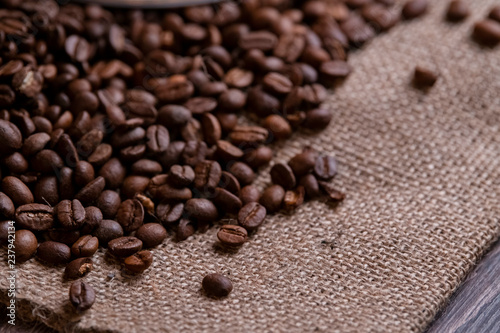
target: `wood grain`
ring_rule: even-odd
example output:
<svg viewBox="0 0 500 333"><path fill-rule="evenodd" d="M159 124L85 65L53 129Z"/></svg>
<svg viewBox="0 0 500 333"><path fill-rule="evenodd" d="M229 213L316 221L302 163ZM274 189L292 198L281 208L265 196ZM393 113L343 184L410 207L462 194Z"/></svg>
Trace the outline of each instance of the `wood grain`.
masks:
<svg viewBox="0 0 500 333"><path fill-rule="evenodd" d="M472 332L477 333L489 333L500 332L500 241L498 241L490 252L483 259L468 277L451 298L449 303L441 313L439 313L434 322L427 331L427 333L445 333L449 332L466 333Z"/></svg>

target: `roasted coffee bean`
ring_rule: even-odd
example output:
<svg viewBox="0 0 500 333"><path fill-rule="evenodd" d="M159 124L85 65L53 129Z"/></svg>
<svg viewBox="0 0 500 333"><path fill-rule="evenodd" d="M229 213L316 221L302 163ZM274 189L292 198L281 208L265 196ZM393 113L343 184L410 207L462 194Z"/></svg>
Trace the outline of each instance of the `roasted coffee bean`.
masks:
<svg viewBox="0 0 500 333"><path fill-rule="evenodd" d="M85 218L84 223L81 229L81 231L83 234L87 233L91 233L100 224L103 219L103 217L102 213L100 209L94 206L89 206L85 208Z"/></svg>
<svg viewBox="0 0 500 333"><path fill-rule="evenodd" d="M249 184L253 182L256 176L253 170L246 164L242 162L236 162L234 163L228 167L228 172L229 172L237 178L240 184L244 186Z"/></svg>
<svg viewBox="0 0 500 333"><path fill-rule="evenodd" d="M142 241L135 237L129 237L122 237L111 240L108 244L108 248L110 252L114 255L118 257L127 257L141 250L143 245Z"/></svg>
<svg viewBox="0 0 500 333"><path fill-rule="evenodd" d="M16 174L22 174L26 172L27 172L29 166L27 161L24 157L23 155L18 152L16 152L6 157L3 162L4 165L11 173Z"/></svg>
<svg viewBox="0 0 500 333"><path fill-rule="evenodd" d="M342 201L345 199L345 194L342 192L333 187L330 183L322 181L318 182L322 190L328 195L329 199L335 202Z"/></svg>
<svg viewBox="0 0 500 333"><path fill-rule="evenodd" d="M498 6L495 6L491 9L489 14L488 17L490 19L500 22L500 6L496 5Z"/></svg>
<svg viewBox="0 0 500 333"><path fill-rule="evenodd" d="M111 158L113 150L112 146L104 143L97 146L93 153L88 157L87 161L92 164L95 165L101 165L108 161Z"/></svg>
<svg viewBox="0 0 500 333"><path fill-rule="evenodd" d="M249 89L247 99L247 107L260 116L266 116L270 114L274 113L280 110L280 100L272 95L262 90L262 86L257 86Z"/></svg>
<svg viewBox="0 0 500 333"><path fill-rule="evenodd" d="M181 135L184 140L189 142L190 141L198 142L202 140L202 138L201 123L196 119L192 118L182 127L181 131Z"/></svg>
<svg viewBox="0 0 500 333"><path fill-rule="evenodd" d="M11 234L11 232L14 233L15 231L15 221L6 220L4 221L0 221L0 246L6 245L8 244L8 240Z"/></svg>
<svg viewBox="0 0 500 333"><path fill-rule="evenodd" d="M77 258L69 263L66 267L64 273L64 277L67 279L75 279L80 278L84 276L92 270L93 266L93 262L91 258Z"/></svg>
<svg viewBox="0 0 500 333"><path fill-rule="evenodd" d="M75 191L73 179L73 173L74 175L73 169L72 169L68 167L63 167L60 171L58 176L59 184L59 195L61 199L70 199L74 198Z"/></svg>
<svg viewBox="0 0 500 333"><path fill-rule="evenodd" d="M220 211L223 211L232 214L236 214L241 209L242 205L240 198L236 195L232 193L227 190L219 187L215 189L213 200L214 203Z"/></svg>
<svg viewBox="0 0 500 333"><path fill-rule="evenodd" d="M211 114L207 113L202 116L202 125L203 135L206 141L209 145L213 145L217 143L220 139L222 135L222 130L219 122L217 118Z"/></svg>
<svg viewBox="0 0 500 333"><path fill-rule="evenodd" d="M71 249L73 256L78 257L90 257L94 255L97 251L99 246L99 242L98 238L90 235L84 235L77 240L72 246Z"/></svg>
<svg viewBox="0 0 500 333"><path fill-rule="evenodd" d="M89 183L84 187L76 194L75 199L79 200L83 205L88 205L96 201L102 192L104 188L106 183L103 177L99 176Z"/></svg>
<svg viewBox="0 0 500 333"><path fill-rule="evenodd" d="M195 226L191 220L183 218L180 221L177 229L176 236L177 241L181 241L185 240L192 235L193 235L196 229Z"/></svg>
<svg viewBox="0 0 500 333"><path fill-rule="evenodd" d="M182 153L182 157L185 163L193 167L195 167L197 164L205 159L207 152L207 146L205 142L201 141L188 141L185 146L184 150Z"/></svg>
<svg viewBox="0 0 500 333"><path fill-rule="evenodd" d="M422 88L426 88L430 87L434 85L438 78L438 74L435 72L426 68L421 67L417 66L414 73L413 82L417 87Z"/></svg>
<svg viewBox="0 0 500 333"><path fill-rule="evenodd" d="M50 140L50 135L46 133L35 133L28 137L24 142L22 149L22 154L25 156L30 156L34 155L42 150L46 147Z"/></svg>
<svg viewBox="0 0 500 333"><path fill-rule="evenodd" d="M142 204L139 200L135 199L128 199L120 204L116 215L116 219L118 223L122 226L125 232L130 232L138 229L143 224L144 218L144 208Z"/></svg>
<svg viewBox="0 0 500 333"><path fill-rule="evenodd" d="M426 0L410 0L403 6L402 11L403 16L407 19L412 19L423 15L427 11L428 5L428 1Z"/></svg>
<svg viewBox="0 0 500 333"><path fill-rule="evenodd" d="M184 204L179 202L180 203L160 203L156 208L156 214L159 220L164 224L168 225L178 221L181 217L184 210Z"/></svg>
<svg viewBox="0 0 500 333"><path fill-rule="evenodd" d="M218 298L224 297L228 296L233 289L232 283L230 279L222 275L217 273L213 273L208 275L204 277L202 282L202 286L207 296Z"/></svg>
<svg viewBox="0 0 500 333"><path fill-rule="evenodd" d="M327 83L334 82L335 79L344 78L350 74L351 70L350 66L345 61L337 60L332 60L334 61L323 62L319 70L321 79Z"/></svg>
<svg viewBox="0 0 500 333"><path fill-rule="evenodd" d="M108 219L112 219L115 217L121 202L120 196L117 191L106 190L102 192L97 201L97 206L101 211L104 218Z"/></svg>
<svg viewBox="0 0 500 333"><path fill-rule="evenodd" d="M41 203L46 203L52 206L58 205L59 199L59 191L58 186L57 177L53 176L48 176L44 177L41 177L37 179L33 193L36 202Z"/></svg>
<svg viewBox="0 0 500 333"><path fill-rule="evenodd" d="M475 23L474 27L473 36L477 42L487 45L493 46L500 43L500 22L490 19L486 19Z"/></svg>
<svg viewBox="0 0 500 333"><path fill-rule="evenodd" d="M320 130L326 128L330 123L332 118L332 114L329 110L320 108L310 110L306 113L306 117L303 126L310 129L316 130Z"/></svg>
<svg viewBox="0 0 500 333"><path fill-rule="evenodd" d="M222 140L220 140L216 142L217 148L216 153L218 157L224 160L230 161L231 160L236 160L242 157L243 155L243 151L239 148L235 146L228 141Z"/></svg>
<svg viewBox="0 0 500 333"><path fill-rule="evenodd" d="M185 107L190 110L193 115L200 115L205 114L209 112L212 112L217 106L217 101L215 98L209 97L194 97L192 98L191 98L186 102L184 104Z"/></svg>
<svg viewBox="0 0 500 333"><path fill-rule="evenodd" d="M193 195L190 189L188 188L178 188L174 187L169 184L165 184L158 187L155 197L158 199L163 200L174 200L181 201L191 199Z"/></svg>
<svg viewBox="0 0 500 333"><path fill-rule="evenodd" d="M241 202L242 200L243 205L245 205L251 202L258 202L260 197L260 193L258 189L258 188L253 185L247 185L241 189L240 196Z"/></svg>
<svg viewBox="0 0 500 333"><path fill-rule="evenodd" d="M101 176L105 179L107 186L112 189L118 188L123 182L125 178L126 174L126 170L125 166L121 163L119 159L115 158L112 158L105 163L100 169L99 174Z"/></svg>
<svg viewBox="0 0 500 333"><path fill-rule="evenodd" d="M0 217L9 218L13 218L15 213L15 208L14 204L10 198L4 193L0 191Z"/></svg>
<svg viewBox="0 0 500 333"><path fill-rule="evenodd" d="M131 168L131 172L134 174L142 175L149 176L147 175L153 176L162 172L162 168L161 164L155 161L148 159L140 159L132 164Z"/></svg>
<svg viewBox="0 0 500 333"><path fill-rule="evenodd" d="M300 177L312 171L316 163L317 157L318 159L318 154L313 150L309 148L305 148L303 152L296 155L288 162L288 164L294 173L296 177Z"/></svg>
<svg viewBox="0 0 500 333"><path fill-rule="evenodd" d="M244 161L251 167L255 169L268 164L273 158L273 153L272 149L266 146L261 146L251 150L245 153L244 157Z"/></svg>
<svg viewBox="0 0 500 333"><path fill-rule="evenodd" d="M286 190L285 195L283 201L284 207L286 210L291 211L295 209L299 206L304 202L305 192L305 188L302 186L298 186L296 189L287 191Z"/></svg>
<svg viewBox="0 0 500 333"><path fill-rule="evenodd" d="M50 150L43 150L34 156L35 160L34 164L39 162L35 159L40 159L40 162L45 163L57 163L59 164L55 166L59 168L63 161L67 166L74 168L79 159L78 153L69 135L67 134L62 134L56 144L56 149L59 155L54 152ZM41 170L39 171L46 172L51 172L51 167L42 165L45 171ZM59 156L61 156L63 160L60 163L58 160Z"/></svg>
<svg viewBox="0 0 500 333"><path fill-rule="evenodd" d="M192 116L190 110L185 107L178 105L166 105L159 109L158 118L158 122L162 125L169 129L175 129L176 127L185 125L191 118Z"/></svg>
<svg viewBox="0 0 500 333"><path fill-rule="evenodd" d="M93 167L89 162L85 161L78 161L74 170L74 180L76 185L80 187L82 187L86 185L90 182L95 179L95 172Z"/></svg>
<svg viewBox="0 0 500 333"><path fill-rule="evenodd" d="M235 225L225 225L220 228L217 234L219 241L224 245L230 247L238 247L244 244L247 239L247 232L245 228Z"/></svg>
<svg viewBox="0 0 500 333"><path fill-rule="evenodd" d="M470 13L469 7L465 1L461 0L454 0L450 2L446 15L446 16L449 21L458 21L462 20L467 17Z"/></svg>
<svg viewBox="0 0 500 333"><path fill-rule="evenodd" d="M257 228L264 222L267 212L265 207L260 204L256 202L250 202L241 208L238 214L238 221L239 225L249 231L253 230Z"/></svg>
<svg viewBox="0 0 500 333"><path fill-rule="evenodd" d="M229 89L221 93L218 99L218 109L224 112L234 112L238 111L243 108L247 100L247 95L243 92L237 89ZM222 121L219 117L219 120L222 124Z"/></svg>
<svg viewBox="0 0 500 333"><path fill-rule="evenodd" d="M98 227L94 230L93 235L98 238L99 244L103 246L107 246L108 242L112 240L123 236L123 229L119 223L113 220L102 220Z"/></svg>
<svg viewBox="0 0 500 333"><path fill-rule="evenodd" d="M218 211L215 205L210 200L201 198L194 198L188 200L185 205L185 212L189 218L197 220L199 222L207 222L207 223L216 221L218 217Z"/></svg>
<svg viewBox="0 0 500 333"><path fill-rule="evenodd" d="M98 129L92 129L81 137L77 144L77 150L81 157L89 157L96 149L101 143L104 137L104 135L102 131Z"/></svg>
<svg viewBox="0 0 500 333"><path fill-rule="evenodd" d="M15 249L15 257L17 262L20 263L25 261L29 259L34 256L37 250L38 244L37 238L31 231L27 230L17 230L15 233L14 243Z"/></svg>
<svg viewBox="0 0 500 333"><path fill-rule="evenodd" d="M29 188L18 178L12 176L8 176L2 179L2 191L13 201L14 205L18 206L33 203L34 199L33 195Z"/></svg>
<svg viewBox="0 0 500 333"><path fill-rule="evenodd" d="M222 171L219 163L218 162L206 160L206 161L199 162L196 166L194 171L195 173L194 185L197 190L202 191L210 191L214 190L217 186L220 180Z"/></svg>
<svg viewBox="0 0 500 333"><path fill-rule="evenodd" d="M147 250L142 250L128 257L124 261L124 266L130 271L134 273L141 273L151 266L153 260L153 256L151 252Z"/></svg>
<svg viewBox="0 0 500 333"><path fill-rule="evenodd" d="M69 247L65 244L57 242L51 241L45 241L39 245L37 252L37 257L42 261L50 264L57 265L65 264L69 262L71 257L71 251Z"/></svg>
<svg viewBox="0 0 500 333"><path fill-rule="evenodd" d="M220 187L236 195L238 195L240 191L240 184L238 180L235 176L230 173L226 171L222 171L221 173L221 177L219 183L219 187Z"/></svg>
<svg viewBox="0 0 500 333"><path fill-rule="evenodd" d="M169 183L175 186L180 188L188 186L195 180L195 171L188 165L180 166L182 165L173 165L170 169L169 173L168 178ZM204 162L199 162L202 163Z"/></svg>
<svg viewBox="0 0 500 333"><path fill-rule="evenodd" d="M270 115L264 119L263 124L262 124L264 128L268 129L271 134L273 139L278 140L284 140L291 136L292 130L289 124L286 119L285 119L279 115Z"/></svg>
<svg viewBox="0 0 500 333"><path fill-rule="evenodd" d="M320 156L316 161L314 168L314 172L317 177L322 180L329 180L333 178L337 173L337 162L335 158L331 156L327 156L323 155L325 156Z"/></svg>
<svg viewBox="0 0 500 333"><path fill-rule="evenodd" d="M46 205L33 203L20 206L16 209L15 215L17 224L24 228L34 231L40 231L47 230L53 227L54 224L53 209L52 207Z"/></svg>
<svg viewBox="0 0 500 333"><path fill-rule="evenodd" d="M58 221L64 229L68 230L77 229L83 225L85 221L86 214L85 210L80 201L75 199L71 201L69 200L63 200L56 206L55 210Z"/></svg>
<svg viewBox="0 0 500 333"><path fill-rule="evenodd" d="M296 185L296 179L293 171L288 164L281 163L277 163L271 168L270 173L273 183L281 186L287 190L293 189Z"/></svg>
<svg viewBox="0 0 500 333"><path fill-rule="evenodd" d="M289 93L293 87L293 83L287 77L283 75L278 73L273 72L265 75L262 82L263 88L271 93L280 95Z"/></svg>
<svg viewBox="0 0 500 333"><path fill-rule="evenodd" d="M143 242L143 248L149 248L154 247L162 243L167 236L167 232L165 228L161 224L155 223L148 223L141 226L136 232L135 236Z"/></svg>
<svg viewBox="0 0 500 333"><path fill-rule="evenodd" d="M264 51L268 51L274 48L278 41L277 37L273 33L266 31L257 31L251 32L246 34L241 37L238 44L241 49L245 50L256 49Z"/></svg>
<svg viewBox="0 0 500 333"><path fill-rule="evenodd" d="M121 188L121 192L122 197L127 198L133 198L137 193L141 193L145 192L145 191L148 186L150 182L150 178L136 175L132 175L125 178L122 184Z"/></svg>
<svg viewBox="0 0 500 333"><path fill-rule="evenodd" d="M244 144L259 144L264 142L267 140L268 134L267 130L264 128L256 126L236 126L230 134L229 137L232 143L237 145Z"/></svg>
<svg viewBox="0 0 500 333"><path fill-rule="evenodd" d="M37 153L31 160L30 164L35 171L43 173L54 173L58 170L63 167L64 163L60 156L56 152L52 150L44 149Z"/></svg>
<svg viewBox="0 0 500 333"><path fill-rule="evenodd" d="M340 23L340 27L342 31L351 43L355 45L361 45L371 39L375 36L375 32L373 28L365 22L363 18L358 15L354 14L355 15L350 15L347 19Z"/></svg>
<svg viewBox="0 0 500 333"><path fill-rule="evenodd" d="M299 185L304 187L307 197L311 199L315 198L321 195L321 191L320 191L318 182L316 178L313 174L307 174L302 177L299 182Z"/></svg>
<svg viewBox="0 0 500 333"><path fill-rule="evenodd" d="M397 12L388 8L384 5L379 3L369 3L362 7L361 14L363 17L369 24L373 25L375 29L379 29L383 31L388 30L396 25L400 19L400 14Z"/></svg>
<svg viewBox="0 0 500 333"><path fill-rule="evenodd" d="M168 130L164 126L160 125L153 125L148 128L146 135L146 139L148 140L146 145L149 151L154 154L159 154L166 151L170 142L170 138Z"/></svg>
<svg viewBox="0 0 500 333"><path fill-rule="evenodd" d="M75 308L77 312L82 312L87 310L91 308L95 301L95 293L92 287L84 281L80 280L73 282L69 290L69 297L70 301Z"/></svg>
<svg viewBox="0 0 500 333"><path fill-rule="evenodd" d="M258 202L263 205L269 213L273 213L280 210L285 195L285 191L282 186L278 185L273 185L264 190Z"/></svg>

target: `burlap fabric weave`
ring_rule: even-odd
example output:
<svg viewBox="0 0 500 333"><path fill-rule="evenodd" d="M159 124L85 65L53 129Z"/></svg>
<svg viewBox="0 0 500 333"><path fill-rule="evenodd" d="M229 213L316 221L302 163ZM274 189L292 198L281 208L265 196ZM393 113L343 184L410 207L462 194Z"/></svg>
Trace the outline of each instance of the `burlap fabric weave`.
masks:
<svg viewBox="0 0 500 333"><path fill-rule="evenodd" d="M336 209L323 202L308 202L292 216L275 215L236 253L222 252L215 245L217 227L179 244L169 240L154 250L154 265L141 276L131 276L122 271L118 263L100 251L95 258L95 270L85 278L96 290L97 300L92 309L80 317L73 312L67 296L69 283L62 280L62 268L46 268L33 259L17 268L18 315L38 319L61 331L107 332L419 332L425 328L461 281L500 233L500 49L483 49L469 39L472 23L486 15L494 0L469 1L473 14L464 24L448 24L443 19L448 0L432 1L430 14L422 19L402 24L352 55L350 62L355 69L351 77L333 93L327 105L335 115L331 126L321 134L299 133L278 148L277 161L286 160L307 145L337 156L340 166L334 185L347 193L347 199ZM235 289L228 298L221 300L206 299L200 289L202 277L209 272L221 272L231 277ZM441 76L434 88L425 94L409 86L415 64L439 69ZM0 299L7 303L5 254L1 251ZM260 182L264 186L270 180L264 172ZM107 280L108 273L115 273L114 279Z"/></svg>

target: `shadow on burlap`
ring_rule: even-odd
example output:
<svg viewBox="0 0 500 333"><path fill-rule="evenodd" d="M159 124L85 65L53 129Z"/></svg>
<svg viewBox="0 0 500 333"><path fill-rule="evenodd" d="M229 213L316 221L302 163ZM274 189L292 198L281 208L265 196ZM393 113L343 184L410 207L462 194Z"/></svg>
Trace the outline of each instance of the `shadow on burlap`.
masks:
<svg viewBox="0 0 500 333"><path fill-rule="evenodd" d="M234 255L214 249L217 227L180 244L169 239L153 251L155 259L153 266L141 276L133 277L121 271L119 265L101 252L95 257L95 270L85 278L96 290L97 300L93 308L80 317L73 313L67 299L69 284L61 279L63 268L45 268L33 259L17 268L18 314L38 319L59 330L90 332L161 332L165 331L228 332L336 332L418 332L424 329L461 281L500 233L499 214L500 174L500 50L481 49L469 39L472 22L484 16L495 1L470 1L474 13L465 23L452 25L442 19L448 1L433 1L431 14L420 20L401 24L388 34L379 37L349 60L356 71L332 96L327 105L336 116L326 132L313 135L297 134L280 148L276 160L286 160L307 145L337 155L341 171L333 183L347 194L347 198L336 210L322 202L309 202L291 216L279 215L268 218L264 226ZM205 298L200 289L202 277L209 272L220 272L232 277L234 292L227 299L215 300ZM425 94L408 86L415 64L439 68L441 76L435 87ZM5 252L1 252L1 301L6 302ZM116 277L108 282L107 276L112 271ZM268 176L262 176L261 182L269 181Z"/></svg>

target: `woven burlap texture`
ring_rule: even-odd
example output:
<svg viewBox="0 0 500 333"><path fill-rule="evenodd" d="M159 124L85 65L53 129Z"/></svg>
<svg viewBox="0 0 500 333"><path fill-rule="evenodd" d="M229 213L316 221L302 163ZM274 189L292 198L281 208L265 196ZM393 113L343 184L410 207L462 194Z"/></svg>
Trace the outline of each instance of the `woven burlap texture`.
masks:
<svg viewBox="0 0 500 333"><path fill-rule="evenodd" d="M332 123L323 133L299 133L278 147L275 161L285 161L307 145L337 156L340 173L333 183L348 194L346 200L336 208L318 201L305 204L293 214L269 217L266 222L236 254L220 251L216 245L216 226L179 244L169 239L154 250L154 265L141 276L132 276L122 271L119 264L101 251L95 256L95 269L84 279L96 289L97 300L92 309L78 317L68 302L69 283L62 280L63 268L46 268L33 259L17 268L18 315L39 319L54 328L65 331L102 332L419 332L423 330L481 256L499 235L500 155L500 49L483 49L469 39L473 22L485 16L495 0L469 1L473 15L461 24L447 24L443 19L448 0L431 2L431 12L424 18L400 25L351 56L350 61L355 70L349 79L335 91L326 105L335 114ZM200 288L203 275L218 271L232 278L234 289L228 299L216 300L205 297ZM441 75L435 87L425 94L409 85L416 64L438 69ZM7 302L6 257L1 251L0 300ZM270 182L264 171L260 181L262 185Z"/></svg>

